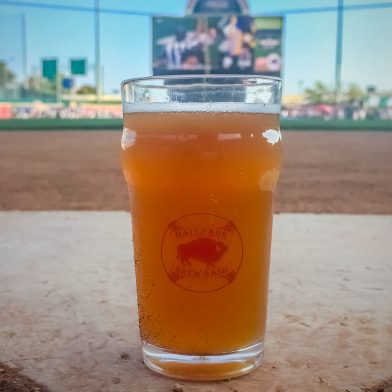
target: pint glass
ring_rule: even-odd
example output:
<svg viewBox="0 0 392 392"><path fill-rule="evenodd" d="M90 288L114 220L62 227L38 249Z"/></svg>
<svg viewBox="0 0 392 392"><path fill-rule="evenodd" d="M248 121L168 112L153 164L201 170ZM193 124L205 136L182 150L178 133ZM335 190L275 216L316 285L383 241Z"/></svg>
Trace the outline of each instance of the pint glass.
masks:
<svg viewBox="0 0 392 392"><path fill-rule="evenodd" d="M274 189L278 178L282 156L282 146L279 122L281 83L280 79L255 76L196 76L156 77L126 80L122 84L124 123L122 139L122 166L129 193L133 233L133 243L140 331L144 363L153 370L175 378L210 380L235 377L251 371L262 362L265 335Z"/></svg>

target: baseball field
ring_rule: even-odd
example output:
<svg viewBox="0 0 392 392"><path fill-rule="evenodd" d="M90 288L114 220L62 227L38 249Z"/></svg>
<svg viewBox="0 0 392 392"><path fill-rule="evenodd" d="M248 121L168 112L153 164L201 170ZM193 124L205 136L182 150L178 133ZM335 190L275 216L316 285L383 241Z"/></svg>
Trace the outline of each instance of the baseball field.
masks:
<svg viewBox="0 0 392 392"><path fill-rule="evenodd" d="M0 132L0 210L128 210L127 193L120 166L120 131L106 131L56 131L52 132L28 131L10 131ZM291 131L283 132L285 158L275 200L275 212L353 213L358 214L392 214L392 132L308 131Z"/></svg>

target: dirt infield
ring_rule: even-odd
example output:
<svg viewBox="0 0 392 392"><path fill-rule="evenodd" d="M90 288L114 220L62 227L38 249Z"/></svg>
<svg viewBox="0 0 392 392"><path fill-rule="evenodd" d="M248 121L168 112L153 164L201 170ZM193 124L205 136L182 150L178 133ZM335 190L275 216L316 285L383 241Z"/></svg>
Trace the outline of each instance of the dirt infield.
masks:
<svg viewBox="0 0 392 392"><path fill-rule="evenodd" d="M120 168L119 153L120 132L111 131L57 132L0 132L0 210L128 210L127 194ZM290 131L283 134L285 146L285 161L278 187L275 210L279 212L316 212L392 214L392 132L310 132Z"/></svg>

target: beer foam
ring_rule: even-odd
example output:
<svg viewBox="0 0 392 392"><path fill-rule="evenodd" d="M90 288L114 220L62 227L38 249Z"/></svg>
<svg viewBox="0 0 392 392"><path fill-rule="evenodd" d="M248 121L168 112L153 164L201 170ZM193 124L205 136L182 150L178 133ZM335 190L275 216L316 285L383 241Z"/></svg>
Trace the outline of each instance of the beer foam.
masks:
<svg viewBox="0 0 392 392"><path fill-rule="evenodd" d="M176 102L172 103L123 103L123 113L167 113L186 112L193 113L191 112L204 113L210 112L213 113L245 113L278 114L280 111L280 104L249 103L229 102L205 102L199 103L195 102L181 103Z"/></svg>

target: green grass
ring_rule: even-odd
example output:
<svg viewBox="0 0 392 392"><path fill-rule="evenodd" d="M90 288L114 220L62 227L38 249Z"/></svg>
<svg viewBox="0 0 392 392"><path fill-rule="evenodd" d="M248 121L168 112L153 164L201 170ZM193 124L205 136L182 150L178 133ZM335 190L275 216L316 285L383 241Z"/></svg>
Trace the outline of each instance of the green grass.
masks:
<svg viewBox="0 0 392 392"><path fill-rule="evenodd" d="M345 120L327 120L316 118L312 118L308 119L283 119L281 122L281 128L284 130L322 130L337 131L341 130L362 131L392 131L392 120L361 120L363 121Z"/></svg>
<svg viewBox="0 0 392 392"><path fill-rule="evenodd" d="M122 119L79 119L75 120L67 119L29 119L25 120L19 119L11 119L9 120L0 120L0 131L21 130L28 130L35 131L40 130L44 131L61 130L122 130ZM392 120L366 120L362 121L342 120L326 120L314 118L312 119L294 119L290 120L284 119L280 122L282 130L320 130L337 131L341 130L354 131L392 131Z"/></svg>
<svg viewBox="0 0 392 392"><path fill-rule="evenodd" d="M18 119L0 120L0 131L11 130L31 130L35 131L40 130L46 131L57 130L110 130L108 129L118 130L122 129L122 119L74 119L76 120L68 119L50 119L46 118L44 119Z"/></svg>

